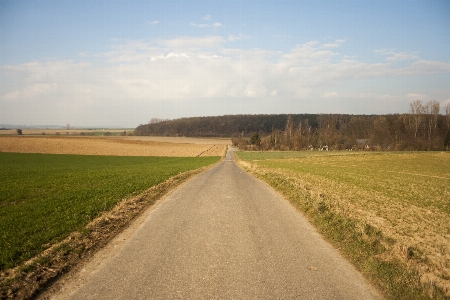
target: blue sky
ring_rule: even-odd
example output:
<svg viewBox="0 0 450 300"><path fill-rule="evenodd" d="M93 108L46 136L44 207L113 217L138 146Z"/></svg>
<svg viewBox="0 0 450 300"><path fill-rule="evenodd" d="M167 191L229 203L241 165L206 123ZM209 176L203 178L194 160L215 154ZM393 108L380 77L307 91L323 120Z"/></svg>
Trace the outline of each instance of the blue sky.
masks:
<svg viewBox="0 0 450 300"><path fill-rule="evenodd" d="M1 0L0 5L0 123L25 124L50 124L80 126L119 126L134 127L153 118L171 118L233 114L313 113L381 114L408 112L410 102L419 99L424 101L437 100L443 108L450 100L450 1L381 1L282 1L231 0L217 1L9 1Z"/></svg>

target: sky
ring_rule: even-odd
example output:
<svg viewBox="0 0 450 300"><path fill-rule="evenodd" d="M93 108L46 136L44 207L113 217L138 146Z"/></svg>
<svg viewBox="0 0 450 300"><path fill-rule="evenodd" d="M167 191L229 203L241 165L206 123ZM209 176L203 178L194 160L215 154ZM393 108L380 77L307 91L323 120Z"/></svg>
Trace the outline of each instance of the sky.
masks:
<svg viewBox="0 0 450 300"><path fill-rule="evenodd" d="M18 1L0 0L0 124L95 126L114 126L132 128L148 122L151 118L172 119L185 117L236 114L300 114L304 113L377 114L407 113L413 100L438 101L442 107L450 101L450 1L416 0L332 0L326 1L280 0L274 1L246 0L174 1L98 0L78 1L52 0Z"/></svg>

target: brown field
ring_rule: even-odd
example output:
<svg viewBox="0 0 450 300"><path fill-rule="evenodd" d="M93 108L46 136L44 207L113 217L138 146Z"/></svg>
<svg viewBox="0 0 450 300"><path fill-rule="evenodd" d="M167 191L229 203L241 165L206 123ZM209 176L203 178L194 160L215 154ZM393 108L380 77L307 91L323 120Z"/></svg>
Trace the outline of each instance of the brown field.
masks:
<svg viewBox="0 0 450 300"><path fill-rule="evenodd" d="M151 136L129 136L127 137L122 137L128 140L143 141L161 142L165 143L188 144L207 144L212 145L210 144L221 145L230 145L232 140L225 138L205 138L183 137L173 137Z"/></svg>
<svg viewBox="0 0 450 300"><path fill-rule="evenodd" d="M88 134L96 134L109 132L113 134L119 134L125 131L129 132L134 130L114 129L79 129L73 128L68 130L63 128L59 129L22 129L22 135L55 135L59 134L64 135L78 135L82 132ZM7 129L5 130L0 130L0 135L17 135L16 129Z"/></svg>
<svg viewBox="0 0 450 300"><path fill-rule="evenodd" d="M221 156L225 153L226 145L231 144L231 141L227 139L210 139L175 137L120 137L116 136L108 137L51 136L21 136L5 135L0 137L0 152L40 153L59 154L105 155L116 156L162 156L185 157L208 156Z"/></svg>

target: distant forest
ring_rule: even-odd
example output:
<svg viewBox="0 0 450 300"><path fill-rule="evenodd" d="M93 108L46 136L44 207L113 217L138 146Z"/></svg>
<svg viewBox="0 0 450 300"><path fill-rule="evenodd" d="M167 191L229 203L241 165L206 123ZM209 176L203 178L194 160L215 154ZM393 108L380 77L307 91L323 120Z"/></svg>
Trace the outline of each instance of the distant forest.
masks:
<svg viewBox="0 0 450 300"><path fill-rule="evenodd" d="M208 117L197 117L168 120L153 119L147 124L138 126L134 131L134 135L204 137L231 137L234 145L242 149L255 150L304 150L308 149L333 150L450 150L450 103L444 108L445 115L440 114L439 102L431 101L427 103L417 100L410 104L411 112L403 114L375 115L316 114L244 115L231 115Z"/></svg>

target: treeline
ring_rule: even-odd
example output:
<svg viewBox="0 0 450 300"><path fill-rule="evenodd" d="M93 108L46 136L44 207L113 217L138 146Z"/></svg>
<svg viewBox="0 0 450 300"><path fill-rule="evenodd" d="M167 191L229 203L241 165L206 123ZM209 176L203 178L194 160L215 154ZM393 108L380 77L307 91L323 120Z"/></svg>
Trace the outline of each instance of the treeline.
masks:
<svg viewBox="0 0 450 300"><path fill-rule="evenodd" d="M232 137L233 145L245 150L306 150L310 149L329 150L450 150L450 103L444 108L445 114L440 114L440 107L438 102L432 101L425 103L417 99L410 106L410 112L405 114L375 115L310 114L274 115L230 115L226 116L186 118L174 120L168 120L138 126L134 131L134 135L177 136L218 137Z"/></svg>
<svg viewBox="0 0 450 300"><path fill-rule="evenodd" d="M227 137L238 136L250 137L255 131L264 136L271 133L275 130L283 130L285 126L288 115L282 114L280 115L231 115L208 117L200 117L184 118L172 120L151 119L148 124L138 126L134 131L134 135L149 136L175 136L198 137ZM295 122L299 122L307 118L313 126L318 125L314 122L319 115L305 114L291 115L291 119Z"/></svg>

